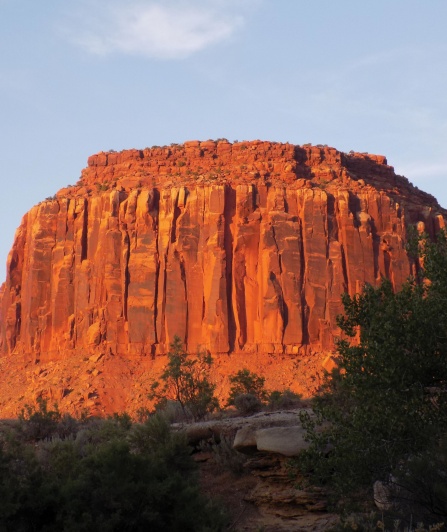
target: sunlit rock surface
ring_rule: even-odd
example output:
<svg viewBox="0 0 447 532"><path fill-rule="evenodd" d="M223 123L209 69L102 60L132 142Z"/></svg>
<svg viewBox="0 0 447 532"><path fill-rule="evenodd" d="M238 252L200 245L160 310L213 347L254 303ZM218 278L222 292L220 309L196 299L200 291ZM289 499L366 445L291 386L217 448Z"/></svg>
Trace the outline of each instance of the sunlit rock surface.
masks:
<svg viewBox="0 0 447 532"><path fill-rule="evenodd" d="M221 394L226 395L226 376L244 367L263 373L275 388L286 385L309 395L318 386L323 361L334 348L334 341L340 334L335 317L342 312L341 293L359 291L365 282L375 284L387 276L397 289L416 268L404 250L408 225L421 222L431 235L442 225L444 212L433 197L412 186L406 178L396 175L383 156L355 153L345 154L332 148L253 141L232 144L223 140L92 155L78 183L35 206L24 216L8 259L6 282L1 291L1 364L5 386L0 394L0 412L13 413L21 397L32 400L41 395L58 401L67 411L84 407L100 411L133 410L145 403L146 382L161 366L174 335L179 335L188 351L208 350L215 358L214 376ZM54 379L35 374L43 368L53 368ZM104 367L101 371L91 358L100 356Z"/></svg>

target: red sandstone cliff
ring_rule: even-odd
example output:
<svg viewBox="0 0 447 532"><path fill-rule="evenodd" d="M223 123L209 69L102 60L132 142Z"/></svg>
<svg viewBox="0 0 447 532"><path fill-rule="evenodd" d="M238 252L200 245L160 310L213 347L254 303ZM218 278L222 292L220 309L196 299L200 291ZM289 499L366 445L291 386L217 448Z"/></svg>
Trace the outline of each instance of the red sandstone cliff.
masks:
<svg viewBox="0 0 447 532"><path fill-rule="evenodd" d="M23 364L60 365L69 360L113 359L114 373L119 364L135 364L126 383L130 386L143 366L149 374L157 356L164 353L175 335L180 335L189 351L205 348L215 355L230 355L230 361L220 360L220 366L250 366L250 360L271 360L268 364L259 363L269 373L287 373L280 382L290 384L291 368L303 370L298 361L313 352L329 352L339 332L335 317L342 311L341 294L346 291L353 293L365 282L374 284L388 276L398 288L413 268L404 250L407 224L423 221L429 233L443 225L444 212L433 197L416 189L403 177L396 175L383 156L340 152L332 148L259 142L193 142L167 147L92 155L77 185L60 190L55 197L39 204L24 216L8 259L8 275L2 296L0 347L5 368L15 359ZM108 411L133 405L131 392L114 402L111 391ZM118 398L121 384L119 369L114 386ZM82 397L98 399L97 390ZM103 397L92 404L106 404Z"/></svg>

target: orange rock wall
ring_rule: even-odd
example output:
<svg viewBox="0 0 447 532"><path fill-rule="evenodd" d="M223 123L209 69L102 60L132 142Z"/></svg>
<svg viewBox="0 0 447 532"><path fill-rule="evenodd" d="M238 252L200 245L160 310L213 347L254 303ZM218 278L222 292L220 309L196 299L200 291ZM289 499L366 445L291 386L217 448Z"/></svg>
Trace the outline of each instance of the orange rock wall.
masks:
<svg viewBox="0 0 447 532"><path fill-rule="evenodd" d="M432 197L414 188L404 177L396 176L384 157L365 154L344 154L332 148L258 142L240 143L194 141L178 146L93 155L76 186L60 190L56 198L37 204L23 219L8 260L8 275L2 297L0 349L7 353L23 354L29 360L60 360L74 353L108 352L127 356L163 354L176 334L182 338L190 352L204 347L214 354L237 352L284 353L297 354L307 350L330 350L339 333L335 317L342 311L341 293L355 293L366 282L374 284L388 276L398 288L410 273L412 267L404 248L407 224L423 221L429 233L442 224L442 210Z"/></svg>

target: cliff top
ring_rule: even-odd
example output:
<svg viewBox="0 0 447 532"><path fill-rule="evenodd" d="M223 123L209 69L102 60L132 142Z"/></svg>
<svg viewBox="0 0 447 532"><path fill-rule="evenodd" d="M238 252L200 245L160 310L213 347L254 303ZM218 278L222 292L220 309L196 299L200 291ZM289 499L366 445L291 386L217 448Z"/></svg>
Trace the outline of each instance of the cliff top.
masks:
<svg viewBox="0 0 447 532"><path fill-rule="evenodd" d="M113 188L126 191L141 187L167 188L184 186L191 187L213 184L220 185L260 184L296 188L324 188L330 193L332 188L345 189L356 192L372 188L387 193L397 201L404 201L408 207L424 204L444 213L435 198L412 185L407 178L395 174L393 166L388 165L386 156L354 152L344 153L334 148L321 145L297 145L256 140L231 143L225 139L201 141L193 141L167 146L154 146L150 148L103 152L91 156L77 184L60 190L56 196L88 196Z"/></svg>

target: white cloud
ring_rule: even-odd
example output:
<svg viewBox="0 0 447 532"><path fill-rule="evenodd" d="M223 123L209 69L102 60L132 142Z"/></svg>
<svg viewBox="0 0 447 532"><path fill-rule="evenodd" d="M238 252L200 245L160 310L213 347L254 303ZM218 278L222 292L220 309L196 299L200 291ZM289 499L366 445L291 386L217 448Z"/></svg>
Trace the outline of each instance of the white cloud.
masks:
<svg viewBox="0 0 447 532"><path fill-rule="evenodd" d="M115 53L142 55L153 58L170 59L184 58L207 47L229 38L243 23L243 18L236 6L245 3L241 0L236 4L231 0L224 3L220 0L156 0L143 2L139 0L122 0L109 2L90 2L81 10L80 27L70 29L70 38L90 53L104 55Z"/></svg>

